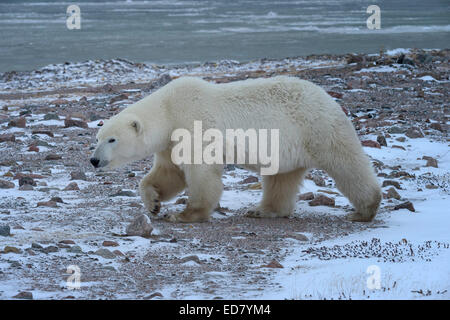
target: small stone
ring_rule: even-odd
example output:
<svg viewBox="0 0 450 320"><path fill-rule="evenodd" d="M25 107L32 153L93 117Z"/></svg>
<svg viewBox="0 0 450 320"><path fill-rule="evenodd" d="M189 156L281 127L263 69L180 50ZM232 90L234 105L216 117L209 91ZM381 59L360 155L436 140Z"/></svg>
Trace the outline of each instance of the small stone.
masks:
<svg viewBox="0 0 450 320"><path fill-rule="evenodd" d="M11 120L8 124L8 127L14 127L25 128L26 126L26 119L23 117L19 118L15 120Z"/></svg>
<svg viewBox="0 0 450 320"><path fill-rule="evenodd" d="M39 202L37 203L37 207L41 207L42 206L56 208L58 207L56 202L52 201L47 201L43 202Z"/></svg>
<svg viewBox="0 0 450 320"><path fill-rule="evenodd" d="M143 214L133 220L130 224L126 229L126 234L130 236L135 236L148 237L150 236L153 229L151 222L149 217Z"/></svg>
<svg viewBox="0 0 450 320"><path fill-rule="evenodd" d="M114 194L110 195L110 197L116 197L120 196L129 197L133 197L137 196L133 193L135 192L130 191L127 191L121 190L123 191L120 191Z"/></svg>
<svg viewBox="0 0 450 320"><path fill-rule="evenodd" d="M407 209L412 212L415 212L415 209L413 205L410 201L407 201L405 202L395 206L394 209L395 210L403 209Z"/></svg>
<svg viewBox="0 0 450 320"><path fill-rule="evenodd" d="M117 256L109 250L104 248L100 248L102 249L98 249L94 254L102 257L106 259L113 259Z"/></svg>
<svg viewBox="0 0 450 320"><path fill-rule="evenodd" d="M30 185L35 186L37 185L33 178L32 178L28 176L23 176L19 178L19 186L22 186L26 184Z"/></svg>
<svg viewBox="0 0 450 320"><path fill-rule="evenodd" d="M50 253L58 252L59 250L60 249L56 246L48 246L44 248L41 251L47 254Z"/></svg>
<svg viewBox="0 0 450 320"><path fill-rule="evenodd" d="M424 137L424 136L420 129L412 127L407 130L405 134L406 136L412 139L420 138Z"/></svg>
<svg viewBox="0 0 450 320"><path fill-rule="evenodd" d="M334 98L341 99L343 98L343 94L341 93L336 92L332 91L327 91L327 92L330 96Z"/></svg>
<svg viewBox="0 0 450 320"><path fill-rule="evenodd" d="M56 196L54 197L53 197L49 200L52 201L59 203L64 203L62 199L62 198Z"/></svg>
<svg viewBox="0 0 450 320"><path fill-rule="evenodd" d="M435 190L433 189L438 189L439 187L435 185L431 184L427 184L425 187L426 189Z"/></svg>
<svg viewBox="0 0 450 320"><path fill-rule="evenodd" d="M19 187L20 192L21 191L30 191L34 190L34 187L33 186L28 184L25 184Z"/></svg>
<svg viewBox="0 0 450 320"><path fill-rule="evenodd" d="M55 154L48 154L45 158L45 160L58 160L62 159L61 155Z"/></svg>
<svg viewBox="0 0 450 320"><path fill-rule="evenodd" d="M424 157L425 160L427 160L427 162L425 166L427 167L431 167L438 168L438 163L436 159L432 157L426 157L426 158Z"/></svg>
<svg viewBox="0 0 450 320"><path fill-rule="evenodd" d="M32 300L33 298L33 294L31 292L23 291L24 292L20 292L16 295L12 297L14 298L19 299L25 299Z"/></svg>
<svg viewBox="0 0 450 320"><path fill-rule="evenodd" d="M281 265L278 261L274 259L270 263L266 265L262 265L261 267L266 268L284 268L283 265Z"/></svg>
<svg viewBox="0 0 450 320"><path fill-rule="evenodd" d="M0 236L2 236L6 237L10 236L10 226L8 225L0 225Z"/></svg>
<svg viewBox="0 0 450 320"><path fill-rule="evenodd" d="M382 146L387 147L387 144L385 136L381 135L378 135L377 138L377 142Z"/></svg>
<svg viewBox="0 0 450 320"><path fill-rule="evenodd" d="M312 200L308 203L311 206L318 206L322 205L327 206L331 206L331 207L335 206L335 200L324 195L320 194L317 196Z"/></svg>
<svg viewBox="0 0 450 320"><path fill-rule="evenodd" d="M382 186L383 188L387 186L393 186L398 189L402 189L399 182L392 180L384 180Z"/></svg>
<svg viewBox="0 0 450 320"><path fill-rule="evenodd" d="M28 151L33 152L39 152L39 148L37 146L33 145L31 145L28 149Z"/></svg>
<svg viewBox="0 0 450 320"><path fill-rule="evenodd" d="M103 241L102 245L108 247L115 247L120 245L116 242L114 241L110 241L107 240Z"/></svg>
<svg viewBox="0 0 450 320"><path fill-rule="evenodd" d="M299 200L307 201L315 199L314 198L314 193L312 192L308 192L306 193L300 194L299 196Z"/></svg>
<svg viewBox="0 0 450 320"><path fill-rule="evenodd" d="M116 102L128 99L128 95L124 93L122 93L110 99L110 104L112 104Z"/></svg>
<svg viewBox="0 0 450 320"><path fill-rule="evenodd" d="M60 241L59 242L59 243L64 244L74 244L76 243L72 240L62 240Z"/></svg>
<svg viewBox="0 0 450 320"><path fill-rule="evenodd" d="M73 253L83 253L83 252L80 246L75 245L67 249L68 252Z"/></svg>
<svg viewBox="0 0 450 320"><path fill-rule="evenodd" d="M55 113L47 113L49 114L45 114L43 119L46 120L59 120L59 116Z"/></svg>
<svg viewBox="0 0 450 320"><path fill-rule="evenodd" d="M146 297L146 299L152 299L158 297L164 298L163 297L163 296L160 292L156 292Z"/></svg>
<svg viewBox="0 0 450 320"><path fill-rule="evenodd" d="M113 253L117 256L126 256L119 250L114 250Z"/></svg>
<svg viewBox="0 0 450 320"><path fill-rule="evenodd" d="M65 191L69 191L80 190L76 182L72 182L68 184L63 190Z"/></svg>
<svg viewBox="0 0 450 320"><path fill-rule="evenodd" d="M370 140L364 140L360 142L362 143L361 144L366 147L379 148L381 148L380 144L376 141Z"/></svg>
<svg viewBox="0 0 450 320"><path fill-rule="evenodd" d="M5 246L3 252L6 253L12 253L19 254L23 251L21 249L11 246Z"/></svg>
<svg viewBox="0 0 450 320"><path fill-rule="evenodd" d="M402 146L397 145L393 145L390 147L395 148L397 148L402 150L406 150L406 148Z"/></svg>
<svg viewBox="0 0 450 320"><path fill-rule="evenodd" d="M34 242L31 244L31 247L32 249L41 250L43 249L43 246L38 243Z"/></svg>
<svg viewBox="0 0 450 320"><path fill-rule="evenodd" d="M397 126L393 126L389 128L388 131L391 134L401 134L405 132L406 130L403 128Z"/></svg>
<svg viewBox="0 0 450 320"><path fill-rule="evenodd" d="M186 263L191 261L197 263L197 264L201 264L202 263L197 255L190 255L185 257L184 257L180 259L180 263Z"/></svg>
<svg viewBox="0 0 450 320"><path fill-rule="evenodd" d="M258 190L262 189L262 186L260 182L256 182L258 183L251 184L248 188L248 189L253 190Z"/></svg>
<svg viewBox="0 0 450 320"><path fill-rule="evenodd" d="M10 189L15 187L15 184L12 182L6 180L0 179L0 189Z"/></svg>
<svg viewBox="0 0 450 320"><path fill-rule="evenodd" d="M75 171L70 173L71 177L71 180L85 180L87 179L85 173L81 171Z"/></svg>
<svg viewBox="0 0 450 320"><path fill-rule="evenodd" d="M69 119L65 119L64 121L64 125L66 128L71 127L78 127L86 129L88 128L88 124L84 121L80 120Z"/></svg>
<svg viewBox="0 0 450 320"><path fill-rule="evenodd" d="M393 198L399 200L400 200L401 197L394 187L392 187L387 190L387 199L389 199Z"/></svg>
<svg viewBox="0 0 450 320"><path fill-rule="evenodd" d="M175 203L177 205L182 204L186 204L187 202L187 198L178 198Z"/></svg>
<svg viewBox="0 0 450 320"><path fill-rule="evenodd" d="M445 132L444 131L442 127L441 124L437 123L432 123L430 126L431 129L437 130L441 132Z"/></svg>
<svg viewBox="0 0 450 320"><path fill-rule="evenodd" d="M3 142L13 142L17 141L15 139L15 135L13 134L2 134L4 135L0 135L0 143Z"/></svg>
<svg viewBox="0 0 450 320"><path fill-rule="evenodd" d="M394 140L401 142L405 142L406 140L406 138L404 137L399 137Z"/></svg>
<svg viewBox="0 0 450 320"><path fill-rule="evenodd" d="M133 172L129 172L131 173L128 173L128 177L131 178L135 177L137 175Z"/></svg>
<svg viewBox="0 0 450 320"><path fill-rule="evenodd" d="M254 183L258 182L258 178L255 176L250 176L248 177L238 183L242 184L245 184Z"/></svg>
<svg viewBox="0 0 450 320"><path fill-rule="evenodd" d="M325 187L326 185L325 180L319 175L314 175L313 177L313 181L317 186L321 187Z"/></svg>

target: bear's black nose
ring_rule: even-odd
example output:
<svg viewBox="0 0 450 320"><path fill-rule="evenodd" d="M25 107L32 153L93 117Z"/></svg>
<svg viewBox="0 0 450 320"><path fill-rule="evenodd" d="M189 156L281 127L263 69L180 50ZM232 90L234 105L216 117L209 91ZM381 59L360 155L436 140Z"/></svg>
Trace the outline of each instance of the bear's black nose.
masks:
<svg viewBox="0 0 450 320"><path fill-rule="evenodd" d="M91 158L90 161L93 166L97 168L100 161L99 159L95 158Z"/></svg>

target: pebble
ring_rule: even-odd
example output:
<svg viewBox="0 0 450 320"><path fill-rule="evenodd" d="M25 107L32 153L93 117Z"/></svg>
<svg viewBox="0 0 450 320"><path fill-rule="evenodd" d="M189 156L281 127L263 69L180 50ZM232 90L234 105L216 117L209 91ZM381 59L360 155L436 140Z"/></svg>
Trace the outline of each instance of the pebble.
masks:
<svg viewBox="0 0 450 320"><path fill-rule="evenodd" d="M37 185L33 178L32 178L28 176L23 176L19 178L19 186L22 186L26 184L30 185L35 186Z"/></svg>
<svg viewBox="0 0 450 320"><path fill-rule="evenodd" d="M246 178L239 182L241 184L245 184L254 183L258 182L258 178L255 176L250 176Z"/></svg>
<svg viewBox="0 0 450 320"><path fill-rule="evenodd" d="M284 268L283 265L282 265L276 260L274 259L266 265L263 265L260 267L265 268Z"/></svg>
<svg viewBox="0 0 450 320"><path fill-rule="evenodd" d="M80 171L75 171L70 173L71 176L71 180L87 180L87 178L84 172Z"/></svg>
<svg viewBox="0 0 450 320"><path fill-rule="evenodd" d="M126 191L122 190L123 191L120 191L114 194L110 195L110 197L124 196L125 197L134 197L136 196L134 192L130 191Z"/></svg>
<svg viewBox="0 0 450 320"><path fill-rule="evenodd" d="M15 135L13 134L4 134L0 135L0 143L3 142L7 142L7 141L11 142L15 142Z"/></svg>
<svg viewBox="0 0 450 320"><path fill-rule="evenodd" d="M19 254L23 251L21 249L11 246L5 246L3 252L6 253L14 253Z"/></svg>
<svg viewBox="0 0 450 320"><path fill-rule="evenodd" d="M300 194L299 196L299 200L307 201L315 199L314 198L314 193L312 192L308 192L306 193Z"/></svg>
<svg viewBox="0 0 450 320"><path fill-rule="evenodd" d="M135 236L148 237L150 236L153 229L151 222L149 217L143 214L134 219L126 229L126 234L130 236Z"/></svg>
<svg viewBox="0 0 450 320"><path fill-rule="evenodd" d="M106 259L113 259L117 256L114 253L107 249L103 248L99 249L94 253L94 254L102 257Z"/></svg>
<svg viewBox="0 0 450 320"><path fill-rule="evenodd" d="M405 134L406 136L412 139L420 138L425 137L419 128L412 127L407 130Z"/></svg>
<svg viewBox="0 0 450 320"><path fill-rule="evenodd" d="M327 206L331 206L331 207L335 206L335 200L324 195L320 194L308 203L311 206L318 206L322 205Z"/></svg>
<svg viewBox="0 0 450 320"><path fill-rule="evenodd" d="M26 126L26 119L23 117L19 118L14 120L12 120L8 123L8 127L14 127L25 128Z"/></svg>
<svg viewBox="0 0 450 320"><path fill-rule="evenodd" d="M423 159L427 161L426 165L424 166L428 167L431 167L438 168L438 163L436 159L432 157L424 156Z"/></svg>
<svg viewBox="0 0 450 320"><path fill-rule="evenodd" d="M33 186L28 184L25 184L21 186L20 185L19 190L24 191L30 191L34 190Z"/></svg>
<svg viewBox="0 0 450 320"><path fill-rule="evenodd" d="M19 299L26 299L31 300L33 299L33 295L32 293L27 291L22 291L24 292L20 292L16 295L12 297L14 298Z"/></svg>
<svg viewBox="0 0 450 320"><path fill-rule="evenodd" d="M318 175L314 175L313 177L313 181L317 186L321 187L325 187L326 185L324 178Z"/></svg>
<svg viewBox="0 0 450 320"><path fill-rule="evenodd" d="M394 199L400 200L401 197L394 187L392 187L387 190L387 197L386 195L387 199L395 198Z"/></svg>
<svg viewBox="0 0 450 320"><path fill-rule="evenodd" d="M108 247L115 247L120 245L116 242L114 241L110 241L107 240L103 241L102 245Z"/></svg>
<svg viewBox="0 0 450 320"><path fill-rule="evenodd" d="M395 206L394 209L395 210L403 209L407 209L412 212L415 212L415 209L413 205L410 201L407 201L405 202Z"/></svg>
<svg viewBox="0 0 450 320"><path fill-rule="evenodd" d="M65 191L69 191L80 190L78 184L76 182L72 182L68 184L63 190Z"/></svg>
<svg viewBox="0 0 450 320"><path fill-rule="evenodd" d="M83 253L82 248L80 246L76 245L73 246L67 249L68 252L71 253Z"/></svg>
<svg viewBox="0 0 450 320"><path fill-rule="evenodd" d="M64 121L64 125L66 128L69 127L78 127L86 129L88 128L88 124L84 121L80 120L69 119L65 119Z"/></svg>
<svg viewBox="0 0 450 320"><path fill-rule="evenodd" d="M366 147L379 148L381 148L380 143L376 142L378 141L368 140L365 140L361 141L361 144Z"/></svg>
<svg viewBox="0 0 450 320"><path fill-rule="evenodd" d="M37 204L37 207L41 207L42 206L56 208L58 207L56 202L54 201L46 201L42 202L38 202Z"/></svg>
<svg viewBox="0 0 450 320"><path fill-rule="evenodd" d="M399 182L392 180L384 180L382 186L383 188L387 186L393 186L397 189L402 189Z"/></svg>
<svg viewBox="0 0 450 320"><path fill-rule="evenodd" d="M381 135L378 135L377 138L377 142L382 146L387 147L387 144L385 136Z"/></svg>
<svg viewBox="0 0 450 320"><path fill-rule="evenodd" d="M191 261L196 263L198 264L202 264L202 263L197 255L190 255L185 257L184 257L180 259L180 263L186 263Z"/></svg>
<svg viewBox="0 0 450 320"><path fill-rule="evenodd" d="M58 160L62 159L61 155L55 154L48 154L45 158L45 160Z"/></svg>

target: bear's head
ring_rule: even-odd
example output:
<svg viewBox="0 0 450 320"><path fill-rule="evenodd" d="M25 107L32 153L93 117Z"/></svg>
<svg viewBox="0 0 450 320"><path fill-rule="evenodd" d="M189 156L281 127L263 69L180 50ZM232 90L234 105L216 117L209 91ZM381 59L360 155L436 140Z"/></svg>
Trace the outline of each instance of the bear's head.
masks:
<svg viewBox="0 0 450 320"><path fill-rule="evenodd" d="M106 121L97 134L97 146L90 160L91 164L97 168L115 168L133 161L140 160L147 156L145 152L145 137L141 120L135 115L131 113L126 113L122 112Z"/></svg>

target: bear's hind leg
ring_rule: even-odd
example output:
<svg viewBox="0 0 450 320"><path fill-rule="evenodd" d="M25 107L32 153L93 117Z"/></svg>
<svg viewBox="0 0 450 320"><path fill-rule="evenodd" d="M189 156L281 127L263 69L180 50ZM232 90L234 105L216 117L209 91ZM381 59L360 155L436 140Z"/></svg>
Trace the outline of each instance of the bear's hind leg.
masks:
<svg viewBox="0 0 450 320"><path fill-rule="evenodd" d="M222 177L223 165L187 165L184 170L187 186L188 200L186 209L180 213L169 215L168 220L174 222L201 222L208 221L211 213L217 206L221 197L223 188L221 177Z"/></svg>
<svg viewBox="0 0 450 320"><path fill-rule="evenodd" d="M164 152L156 155L154 164L151 170L141 181L139 187L140 195L147 210L151 213L155 215L159 213L161 206L161 201L169 200L185 189L186 183L185 185L184 173L176 166L170 160Z"/></svg>
<svg viewBox="0 0 450 320"><path fill-rule="evenodd" d="M248 210L246 214L247 216L257 218L265 218L286 217L291 216L295 208L295 201L299 186L303 179L307 169L303 168L300 168L290 172L280 174L263 176L263 198L261 203L255 208Z"/></svg>

